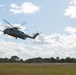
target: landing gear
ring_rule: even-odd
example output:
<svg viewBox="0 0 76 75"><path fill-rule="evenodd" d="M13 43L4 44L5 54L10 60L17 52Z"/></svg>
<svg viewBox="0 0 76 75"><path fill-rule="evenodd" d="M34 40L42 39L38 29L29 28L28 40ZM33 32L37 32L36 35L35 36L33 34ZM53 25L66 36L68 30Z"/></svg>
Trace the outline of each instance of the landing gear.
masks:
<svg viewBox="0 0 76 75"><path fill-rule="evenodd" d="M16 39L18 38L16 37L15 37Z"/></svg>

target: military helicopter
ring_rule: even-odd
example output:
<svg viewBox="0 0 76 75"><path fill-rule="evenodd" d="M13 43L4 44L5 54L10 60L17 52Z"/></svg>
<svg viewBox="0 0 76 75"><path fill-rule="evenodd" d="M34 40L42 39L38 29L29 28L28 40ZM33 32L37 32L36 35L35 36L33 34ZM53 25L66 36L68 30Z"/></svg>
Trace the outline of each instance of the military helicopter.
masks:
<svg viewBox="0 0 76 75"><path fill-rule="evenodd" d="M17 27L14 27L12 24L5 20L2 20L11 26L5 26L7 27L3 32L3 33L11 36L16 38L17 39L18 38L26 40L24 39L28 38L35 39L39 34L40 33L36 33L32 36L31 36L27 34L22 31L18 30L21 28ZM22 25L25 24L24 22Z"/></svg>

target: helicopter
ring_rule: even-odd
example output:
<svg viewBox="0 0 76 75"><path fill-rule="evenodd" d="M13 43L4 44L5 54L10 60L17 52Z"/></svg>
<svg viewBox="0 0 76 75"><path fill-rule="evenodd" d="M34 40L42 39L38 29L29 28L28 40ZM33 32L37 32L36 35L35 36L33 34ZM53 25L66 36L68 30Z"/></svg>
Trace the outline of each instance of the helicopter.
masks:
<svg viewBox="0 0 76 75"><path fill-rule="evenodd" d="M12 24L5 20L2 20L5 22L9 25L11 26L6 26L7 28L1 32L3 32L3 33L11 36L17 38L15 39L19 38L25 40L27 38L35 39L39 34L40 33L36 33L32 36L31 36L27 34L22 31L18 30L21 28L17 27L14 27ZM26 24L24 23L20 25Z"/></svg>

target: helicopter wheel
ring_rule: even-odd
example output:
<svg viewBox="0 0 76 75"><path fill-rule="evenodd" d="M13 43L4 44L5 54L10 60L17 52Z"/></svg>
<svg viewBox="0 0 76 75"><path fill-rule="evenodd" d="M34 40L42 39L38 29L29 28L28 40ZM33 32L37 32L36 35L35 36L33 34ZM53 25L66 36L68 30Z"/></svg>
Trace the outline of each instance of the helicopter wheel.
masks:
<svg viewBox="0 0 76 75"><path fill-rule="evenodd" d="M4 34L5 36L5 31Z"/></svg>

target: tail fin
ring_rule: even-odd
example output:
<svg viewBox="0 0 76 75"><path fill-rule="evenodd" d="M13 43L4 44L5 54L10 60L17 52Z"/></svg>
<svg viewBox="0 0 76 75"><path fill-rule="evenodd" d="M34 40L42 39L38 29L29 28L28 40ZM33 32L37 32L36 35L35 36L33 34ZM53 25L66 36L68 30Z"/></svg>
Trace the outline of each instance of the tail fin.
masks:
<svg viewBox="0 0 76 75"><path fill-rule="evenodd" d="M35 39L39 34L40 33L37 33L31 38Z"/></svg>

